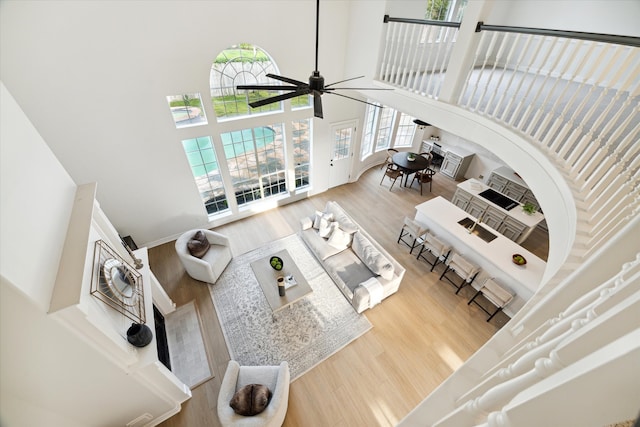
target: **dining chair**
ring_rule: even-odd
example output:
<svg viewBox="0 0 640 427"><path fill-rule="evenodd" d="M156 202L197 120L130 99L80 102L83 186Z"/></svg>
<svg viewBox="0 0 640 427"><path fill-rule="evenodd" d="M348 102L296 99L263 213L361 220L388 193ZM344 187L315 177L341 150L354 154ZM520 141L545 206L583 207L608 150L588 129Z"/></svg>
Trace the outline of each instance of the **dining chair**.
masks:
<svg viewBox="0 0 640 427"><path fill-rule="evenodd" d="M417 180L420 184L420 194L423 195L423 184L429 183L429 190L431 193L432 189L433 176L435 175L435 171L429 168L416 172L414 175L410 186L413 186L414 181Z"/></svg>
<svg viewBox="0 0 640 427"><path fill-rule="evenodd" d="M393 165L393 163L392 158L394 154L398 153L398 150L391 148L390 148L386 150L387 154L387 158L386 158L384 163L381 165L381 169L387 165Z"/></svg>
<svg viewBox="0 0 640 427"><path fill-rule="evenodd" d="M394 168L394 164L388 164L384 174L381 179L380 184L381 186L385 177L390 177L388 178L392 180L392 183L389 189L390 192L392 188L398 178L400 178L402 183L402 176L404 175L402 171L399 169Z"/></svg>

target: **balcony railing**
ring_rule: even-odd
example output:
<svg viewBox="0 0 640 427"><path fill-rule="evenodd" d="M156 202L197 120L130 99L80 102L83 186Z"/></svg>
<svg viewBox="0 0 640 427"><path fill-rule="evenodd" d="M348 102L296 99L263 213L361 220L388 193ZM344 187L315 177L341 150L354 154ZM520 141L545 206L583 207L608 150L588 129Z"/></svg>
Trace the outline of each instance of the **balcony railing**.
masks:
<svg viewBox="0 0 640 427"><path fill-rule="evenodd" d="M576 243L571 255L576 263L593 253L601 243L619 231L640 208L640 38L562 31L490 26L479 23L473 37L463 42L472 47L473 61L455 61L470 65L464 70L450 70L449 66L456 54L470 55L467 49L456 49L459 24L385 17L386 27L376 80L433 99L439 99L444 88L450 88L447 102L492 120L525 136L552 160L565 177L574 194L578 211Z"/></svg>

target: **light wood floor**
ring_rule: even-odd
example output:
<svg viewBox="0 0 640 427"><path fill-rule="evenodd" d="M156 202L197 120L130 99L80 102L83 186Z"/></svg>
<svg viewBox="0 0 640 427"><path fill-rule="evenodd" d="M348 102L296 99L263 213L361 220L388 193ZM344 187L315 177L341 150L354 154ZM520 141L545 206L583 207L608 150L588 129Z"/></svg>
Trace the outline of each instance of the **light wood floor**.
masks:
<svg viewBox="0 0 640 427"><path fill-rule="evenodd" d="M436 174L432 194L427 189L421 197L419 190L394 186L393 191L388 191L388 180L379 186L382 170L374 166L355 183L344 185L308 199L220 227L215 230L230 236L233 254L239 255L271 241L298 232L300 218L322 209L328 200L337 200L353 218L392 254L407 270L399 291L365 314L374 326L371 330L291 384L288 413L284 426L344 427L349 426L393 426L432 391L509 320L502 312L490 322L486 322L487 315L474 305L470 306L466 303L474 291L464 287L458 296L447 281L438 281L441 265L432 274L427 264L410 255L408 247L395 243L405 215L413 217L416 205L440 194L450 200L457 183L440 174ZM219 426L216 409L218 390L229 356L216 314L206 284L194 280L186 275L174 251L174 242L149 249L150 267L178 307L195 299L203 324L205 343L216 377L193 389L193 397L183 404L182 411L160 425L167 427ZM545 232L536 230L522 246L546 260L548 251L548 238Z"/></svg>

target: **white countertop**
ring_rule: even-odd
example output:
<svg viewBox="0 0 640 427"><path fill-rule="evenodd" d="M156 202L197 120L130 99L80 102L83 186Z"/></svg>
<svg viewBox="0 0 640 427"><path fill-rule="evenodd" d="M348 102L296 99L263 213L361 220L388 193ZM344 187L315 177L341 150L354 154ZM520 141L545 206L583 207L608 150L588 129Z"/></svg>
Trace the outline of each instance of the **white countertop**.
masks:
<svg viewBox="0 0 640 427"><path fill-rule="evenodd" d="M508 211L480 196L477 195L483 191L490 188L489 186L473 178L472 178L456 185L460 188L487 203L494 208L504 213L514 219L529 227L534 227L544 219L544 215L539 212L535 212L534 214L530 215L524 212L521 207L522 205L520 202L520 206Z"/></svg>
<svg viewBox="0 0 640 427"><path fill-rule="evenodd" d="M482 226L497 236L493 241L487 242L469 232L457 222L467 217L475 219L466 212L440 196L416 206L416 220L425 225L437 235L453 246L454 251L462 254L472 262L482 267L482 272L473 284L475 288L479 287L487 277L495 277L498 282L509 288L517 294L516 298L505 308L505 312L510 315L515 314L534 293L540 285L546 266L546 262L524 248L484 224ZM527 261L526 266L518 266L512 262L512 256L515 252L521 254Z"/></svg>

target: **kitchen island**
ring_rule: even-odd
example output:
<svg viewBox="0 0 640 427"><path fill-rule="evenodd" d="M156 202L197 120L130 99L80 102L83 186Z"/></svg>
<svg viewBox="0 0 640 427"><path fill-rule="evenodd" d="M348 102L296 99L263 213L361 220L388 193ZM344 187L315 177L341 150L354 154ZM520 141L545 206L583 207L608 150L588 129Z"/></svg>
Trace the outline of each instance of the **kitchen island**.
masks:
<svg viewBox="0 0 640 427"><path fill-rule="evenodd" d="M478 219L442 197L437 197L428 201L416 206L415 219L452 246L454 251L462 255L470 261L481 267L482 271L471 285L478 290L488 277L492 277L503 286L512 290L516 295L512 301L503 310L508 316L513 316L536 291L540 285L546 266L546 262L505 236L483 223L478 224L489 234L494 236L487 240L476 233L470 233L467 227L459 223L467 218L473 222ZM520 266L513 263L512 254L520 254L527 260L526 265Z"/></svg>

